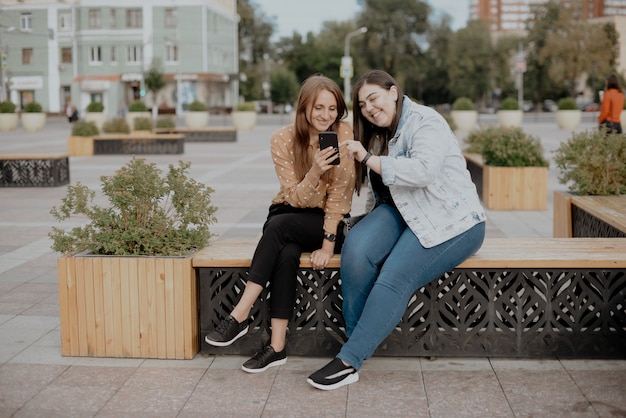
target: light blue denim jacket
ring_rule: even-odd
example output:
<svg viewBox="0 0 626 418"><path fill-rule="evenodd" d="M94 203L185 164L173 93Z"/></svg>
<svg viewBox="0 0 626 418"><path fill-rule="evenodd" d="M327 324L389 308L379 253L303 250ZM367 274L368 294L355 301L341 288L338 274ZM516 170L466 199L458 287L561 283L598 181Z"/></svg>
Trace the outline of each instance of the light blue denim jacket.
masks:
<svg viewBox="0 0 626 418"><path fill-rule="evenodd" d="M382 180L389 189L395 204L405 221L424 247L430 248L442 243L468 230L478 223L485 221L486 217L456 137L443 117L433 109L415 103L405 96L403 101L402 114L395 134L389 141L389 151L387 156L381 156ZM370 187L368 194L367 210L373 207L373 194Z"/></svg>

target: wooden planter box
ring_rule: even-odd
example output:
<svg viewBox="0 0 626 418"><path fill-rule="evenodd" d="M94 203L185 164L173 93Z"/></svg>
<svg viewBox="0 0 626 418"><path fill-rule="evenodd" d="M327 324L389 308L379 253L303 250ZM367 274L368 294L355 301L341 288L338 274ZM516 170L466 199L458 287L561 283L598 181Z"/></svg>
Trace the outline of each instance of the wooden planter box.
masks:
<svg viewBox="0 0 626 418"><path fill-rule="evenodd" d="M491 210L547 210L547 191L548 167L496 167L483 164L482 156L477 154L464 154L474 182L479 190L479 194L485 206Z"/></svg>
<svg viewBox="0 0 626 418"><path fill-rule="evenodd" d="M93 155L94 151L94 137L74 136L69 136L67 142L67 148L69 156L89 156Z"/></svg>
<svg viewBox="0 0 626 418"><path fill-rule="evenodd" d="M557 238L588 237L626 238L626 195L608 196L581 196L555 190L553 197L553 236Z"/></svg>
<svg viewBox="0 0 626 418"><path fill-rule="evenodd" d="M58 259L58 274L62 355L67 356L178 359L191 359L198 351L198 295L196 274L192 266L192 257L127 257L105 256L63 256Z"/></svg>

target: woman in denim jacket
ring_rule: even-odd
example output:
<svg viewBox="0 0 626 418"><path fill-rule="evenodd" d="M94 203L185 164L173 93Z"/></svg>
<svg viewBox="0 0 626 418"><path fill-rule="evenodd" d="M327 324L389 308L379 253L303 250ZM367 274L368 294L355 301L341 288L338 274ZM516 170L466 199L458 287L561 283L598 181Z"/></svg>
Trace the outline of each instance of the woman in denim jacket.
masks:
<svg viewBox="0 0 626 418"><path fill-rule="evenodd" d="M308 377L307 381L317 389L330 390L358 381L358 370L399 323L414 292L454 268L480 248L484 239L486 218L457 140L444 118L432 109L415 103L403 94L393 77L382 71L375 70L364 74L355 85L353 97L355 141L347 141L347 151L362 164L357 169L357 192L361 187L369 171L368 214L350 230L342 249L341 265L343 309L348 339L334 360Z"/></svg>

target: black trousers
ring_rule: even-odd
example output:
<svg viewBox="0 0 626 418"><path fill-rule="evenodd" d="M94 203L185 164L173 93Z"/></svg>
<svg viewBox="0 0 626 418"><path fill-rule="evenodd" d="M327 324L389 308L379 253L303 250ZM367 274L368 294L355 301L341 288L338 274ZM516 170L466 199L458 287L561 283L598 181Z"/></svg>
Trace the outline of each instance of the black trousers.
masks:
<svg viewBox="0 0 626 418"><path fill-rule="evenodd" d="M269 281L270 299L270 318L290 319L294 310L295 299L296 279L301 253L313 251L322 247L323 235L324 210L317 208L294 208L288 205L272 205L263 228L263 233L254 254L248 276L248 280L265 287Z"/></svg>

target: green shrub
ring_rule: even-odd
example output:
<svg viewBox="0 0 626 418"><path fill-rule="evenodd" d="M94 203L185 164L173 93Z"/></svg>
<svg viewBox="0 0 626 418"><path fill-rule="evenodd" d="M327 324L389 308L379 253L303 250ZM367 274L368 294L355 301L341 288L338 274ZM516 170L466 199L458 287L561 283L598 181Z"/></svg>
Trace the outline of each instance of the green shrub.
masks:
<svg viewBox="0 0 626 418"><path fill-rule="evenodd" d="M574 99L570 97L565 97L558 100L557 106L559 110L578 110L577 104L576 103Z"/></svg>
<svg viewBox="0 0 626 418"><path fill-rule="evenodd" d="M176 128L176 123L173 117L162 117L157 119L156 124L156 128L161 129L172 129Z"/></svg>
<svg viewBox="0 0 626 418"><path fill-rule="evenodd" d="M475 110L473 101L470 98L466 97L459 97L454 101L452 106L452 110Z"/></svg>
<svg viewBox="0 0 626 418"><path fill-rule="evenodd" d="M90 137L98 135L99 131L94 121L90 121L80 120L73 124L72 131L72 135L75 136Z"/></svg>
<svg viewBox="0 0 626 418"><path fill-rule="evenodd" d="M242 102L237 104L236 109L238 111L256 111L256 106L254 102Z"/></svg>
<svg viewBox="0 0 626 418"><path fill-rule="evenodd" d="M193 102L189 104L188 109L190 111L206 111L207 109L206 105L198 100L194 100Z"/></svg>
<svg viewBox="0 0 626 418"><path fill-rule="evenodd" d="M604 131L594 129L573 134L566 142L562 142L556 151L554 160L560 172L559 180L561 184L570 183L569 191L576 194L587 195L617 195L626 194L626 136L619 134L608 134Z"/></svg>
<svg viewBox="0 0 626 418"><path fill-rule="evenodd" d="M147 109L146 105L142 101L138 100L133 102L128 106L128 111L131 112L143 112L147 111Z"/></svg>
<svg viewBox="0 0 626 418"><path fill-rule="evenodd" d="M107 121L103 125L103 129L102 129L104 133L130 133L130 128L125 118L116 117L118 118L113 118Z"/></svg>
<svg viewBox="0 0 626 418"><path fill-rule="evenodd" d="M104 107L103 103L99 102L90 102L86 109L87 112L100 113L104 111Z"/></svg>
<svg viewBox="0 0 626 418"><path fill-rule="evenodd" d="M73 254L84 251L105 255L149 255L172 256L183 255L194 249L206 246L211 236L208 225L215 222L216 207L211 205L211 194L213 189L188 177L190 163L179 162L178 166L170 165L166 175L153 163L134 157L113 175L100 177L102 193L109 203L109 207L102 207L92 203L97 193L80 183L67 187L67 192L59 207L53 207L50 212L57 221L65 221L74 216L89 221L82 226L75 226L68 231L54 226L48 236L53 240L52 249L63 254Z"/></svg>
<svg viewBox="0 0 626 418"><path fill-rule="evenodd" d="M508 97L501 101L501 110L519 110L519 105L518 100L512 97Z"/></svg>
<svg viewBox="0 0 626 418"><path fill-rule="evenodd" d="M24 112L31 113L41 113L42 111L42 105L35 101L31 101L24 106Z"/></svg>
<svg viewBox="0 0 626 418"><path fill-rule="evenodd" d="M526 134L520 127L496 127L494 126L471 132L466 139L466 143L469 145L465 152L473 152L481 154L486 165L504 167L546 167L549 165L547 160L543 157L543 148L538 137L533 136Z"/></svg>
<svg viewBox="0 0 626 418"><path fill-rule="evenodd" d="M148 131L152 131L153 126L152 121L150 118L144 117L138 117L133 119L133 125L134 130Z"/></svg>
<svg viewBox="0 0 626 418"><path fill-rule="evenodd" d="M6 101L4 101L0 102L0 113L15 113L16 105L7 99Z"/></svg>

